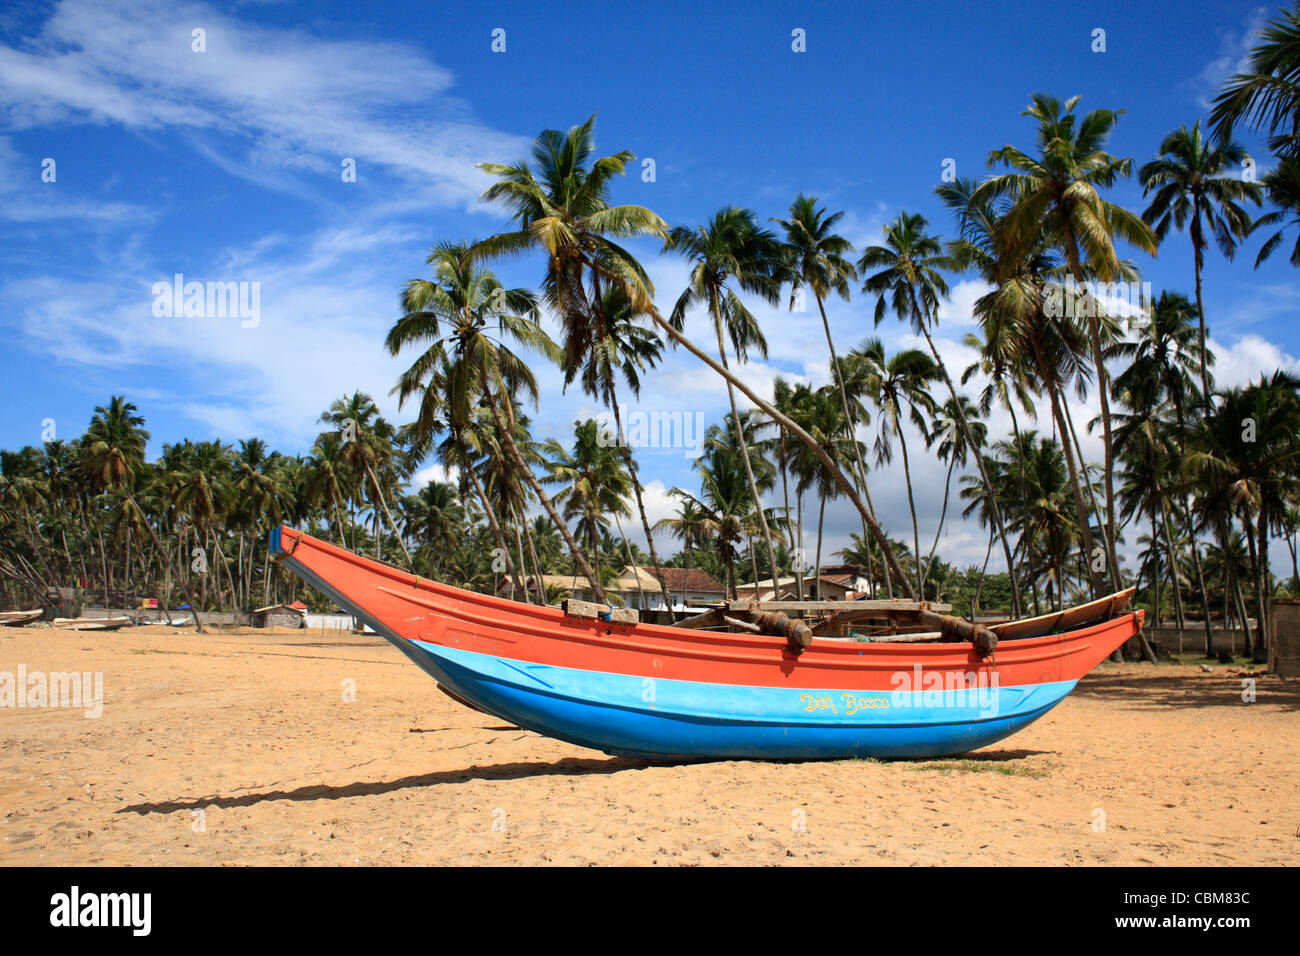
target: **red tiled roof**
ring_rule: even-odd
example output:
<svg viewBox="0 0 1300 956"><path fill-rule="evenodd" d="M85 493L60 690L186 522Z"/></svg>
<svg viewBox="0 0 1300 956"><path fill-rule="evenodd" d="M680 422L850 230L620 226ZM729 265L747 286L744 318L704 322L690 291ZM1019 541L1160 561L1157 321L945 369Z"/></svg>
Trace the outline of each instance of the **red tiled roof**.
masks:
<svg viewBox="0 0 1300 956"><path fill-rule="evenodd" d="M849 573L827 573L823 570L822 578L827 581L846 587L852 586L857 576Z"/></svg>
<svg viewBox="0 0 1300 956"><path fill-rule="evenodd" d="M671 592L693 591L725 594L725 587L704 570L696 568L688 569L664 567L660 569L663 575L661 579ZM649 573L653 574L653 568L648 568Z"/></svg>

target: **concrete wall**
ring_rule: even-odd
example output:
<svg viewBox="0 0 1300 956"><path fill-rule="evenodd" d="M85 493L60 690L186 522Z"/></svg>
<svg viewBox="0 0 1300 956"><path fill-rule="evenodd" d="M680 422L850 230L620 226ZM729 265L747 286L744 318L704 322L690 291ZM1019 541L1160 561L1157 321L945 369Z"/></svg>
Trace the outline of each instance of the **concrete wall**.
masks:
<svg viewBox="0 0 1300 956"><path fill-rule="evenodd" d="M154 623L167 624L167 617L161 609L117 608L83 607L82 617L93 619L127 616L137 623L146 624ZM251 625L251 615L243 612L199 612L203 623L230 625ZM193 616L190 610L170 610L172 620L189 619Z"/></svg>
<svg viewBox="0 0 1300 956"><path fill-rule="evenodd" d="M308 612L307 617L307 628L327 630L350 631L356 622L352 616L345 614L318 614Z"/></svg>
<svg viewBox="0 0 1300 956"><path fill-rule="evenodd" d="M1149 639L1156 641L1169 653L1204 653L1205 641L1204 625L1195 625L1180 629L1174 626L1150 627L1146 629ZM1211 627L1211 637L1213 650L1216 655L1221 651L1227 651L1235 655L1245 651L1245 638L1241 628L1231 628ZM1250 618L1249 622L1253 630L1255 622Z"/></svg>
<svg viewBox="0 0 1300 956"><path fill-rule="evenodd" d="M303 616L295 611L281 610L274 610L255 615L254 622L256 626L265 627L300 628L304 625Z"/></svg>
<svg viewBox="0 0 1300 956"><path fill-rule="evenodd" d="M1300 602L1295 599L1272 599L1270 603L1273 626L1273 632L1270 650L1270 670L1284 677L1300 677Z"/></svg>

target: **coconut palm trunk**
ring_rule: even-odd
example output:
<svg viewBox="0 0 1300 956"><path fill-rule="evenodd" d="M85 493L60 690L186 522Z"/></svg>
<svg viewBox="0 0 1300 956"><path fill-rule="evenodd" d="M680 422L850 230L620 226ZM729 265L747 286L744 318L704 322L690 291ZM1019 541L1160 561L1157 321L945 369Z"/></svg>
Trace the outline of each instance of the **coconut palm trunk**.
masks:
<svg viewBox="0 0 1300 956"><path fill-rule="evenodd" d="M1050 375L1047 363L1038 340L1035 336L1032 342L1037 364L1048 395L1052 413L1061 441L1061 446L1066 463L1077 513L1080 532L1084 547L1084 567L1088 577L1093 598L1101 598L1103 589L1102 584L1092 566L1093 541L1090 528L1089 511L1084 500L1078 468L1070 439L1070 433L1060 407L1060 401L1054 377Z"/></svg>
<svg viewBox="0 0 1300 956"><path fill-rule="evenodd" d="M803 601L805 597L804 574L804 569L806 561L804 557L804 530L802 521L803 515L803 495L802 490L797 488L796 493L797 508L798 514L797 520L798 524L798 549L799 559L795 565L798 599Z"/></svg>
<svg viewBox="0 0 1300 956"><path fill-rule="evenodd" d="M932 545L926 559L926 574L927 578L931 568L946 518L949 502L952 475L956 464L956 458L955 454L950 454L945 483L945 489L938 526Z"/></svg>
<svg viewBox="0 0 1300 956"><path fill-rule="evenodd" d="M825 600L822 590L821 561L826 493L821 491L818 516L818 528L815 575L816 600Z"/></svg>
<svg viewBox="0 0 1300 956"><path fill-rule="evenodd" d="M746 475L749 491L754 503L761 532L767 549L774 585L778 575L778 570L772 538L754 476L747 443L744 436L744 427L739 415L734 388L728 379L728 394L733 424ZM723 335L723 322L718 310L715 294L713 303L715 315L715 327L720 358L723 369L727 369L728 365ZM757 587L757 568L755 564L755 586Z"/></svg>
<svg viewBox="0 0 1300 956"><path fill-rule="evenodd" d="M1189 532L1194 567L1197 577L1198 587L1202 596L1202 604L1205 641L1205 653L1207 658L1213 656L1213 644L1210 613L1209 593L1205 582L1202 562L1194 533L1194 521L1190 504L1186 506L1187 514L1187 524Z"/></svg>
<svg viewBox="0 0 1300 956"><path fill-rule="evenodd" d="M908 452L900 421L895 420L895 431L900 443L901 452L904 464L905 480L914 538L913 553L915 557L917 588L917 598L925 601L925 580L919 543L919 527L910 473L910 465Z"/></svg>
<svg viewBox="0 0 1300 956"><path fill-rule="evenodd" d="M1068 402L1062 401L1061 406L1066 426L1068 430L1068 438L1071 443L1081 467L1086 468L1085 461L1078 435L1068 406ZM1107 555L1107 563L1109 570L1113 589L1117 591L1123 589L1123 584L1119 575L1118 562L1114 560L1108 550ZM1097 515L1100 523L1102 519L1102 509L1096 498L1092 482L1085 480L1084 485L1092 509L1091 513Z"/></svg>
<svg viewBox="0 0 1300 956"><path fill-rule="evenodd" d="M1090 293L1085 292L1083 298L1097 386L1102 421L1104 450L1103 475L1106 511L1102 527L1108 561L1112 567L1114 576L1118 579L1118 560L1115 543L1114 459L1109 394L1110 390L1109 375L1105 365L1098 314L1100 305ZM1072 233L1067 233L1067 257L1072 274L1079 288L1085 288L1085 279L1079 263L1078 251Z"/></svg>
<svg viewBox="0 0 1300 956"><path fill-rule="evenodd" d="M190 591L188 583L177 573L172 565L170 555L158 539L154 531L136 502L133 496L128 496L128 499L139 516L146 530L161 554L165 557L173 573L180 584L190 605L195 621L196 633L205 633L199 614L199 606Z"/></svg>
<svg viewBox="0 0 1300 956"><path fill-rule="evenodd" d="M998 502L981 455L972 437L962 404L945 364L939 354L929 331L929 320L925 319L921 324L921 329L930 351L952 398L965 445L975 462L989 501L990 514L1002 546L1007 567L1011 589L1012 615L1019 616L1021 610L1019 592L1019 586L1011 550ZM913 309L920 308L913 296ZM918 552L918 564L921 559Z"/></svg>
<svg viewBox="0 0 1300 956"><path fill-rule="evenodd" d="M857 441L845 385L820 293L814 289L814 294L818 307L831 359L831 365L836 381L840 397L846 432L854 452L857 473L855 477L860 483L867 505L874 519L875 511L866 476L866 467L862 457L860 443ZM884 582L887 595L892 593L889 567L887 563L884 568ZM866 516L863 516L862 524L864 539L868 532Z"/></svg>
<svg viewBox="0 0 1300 956"><path fill-rule="evenodd" d="M375 491L383 512L406 558L408 570L413 570L413 562L390 511L376 476L370 464L366 461L365 469ZM376 526L376 545L377 549L380 536L379 529Z"/></svg>
<svg viewBox="0 0 1300 956"><path fill-rule="evenodd" d="M802 543L796 544L791 540L789 523L790 507L788 484L788 463L785 434L784 430L778 429L779 435L782 488L784 504L784 515L786 522L786 538L790 542L790 548L798 555L797 549ZM798 566L802 561L797 557L794 563L797 586L797 595L799 600L803 600L802 576ZM1293 562L1294 564L1295 553L1293 549Z"/></svg>
<svg viewBox="0 0 1300 956"><path fill-rule="evenodd" d="M498 548L506 563L508 572L515 588L523 590L523 585L518 571L511 556L504 534L494 510L478 477L472 466L466 465L462 467L462 472L468 476L479 500L482 505Z"/></svg>
<svg viewBox="0 0 1300 956"><path fill-rule="evenodd" d="M578 546L566 524L556 511L552 502L523 458L514 440L512 429L508 426L495 398L489 395L486 403L494 420L501 438L515 464L568 546L580 571L587 579L591 585L594 597L599 602L608 604L608 598L597 577Z"/></svg>
<svg viewBox="0 0 1300 956"><path fill-rule="evenodd" d="M978 612L979 601L993 546L995 533L991 523L990 524L989 535L985 558L977 582L976 590L972 600L970 610L971 618L974 619Z"/></svg>
<svg viewBox="0 0 1300 956"><path fill-rule="evenodd" d="M1185 622L1176 549L1167 508L1161 495L1160 507L1162 524L1169 561L1172 591L1174 599L1175 611L1175 618L1180 631L1185 628Z"/></svg>
<svg viewBox="0 0 1300 956"><path fill-rule="evenodd" d="M664 608L669 614L673 614L673 605L658 556L644 504L642 490L633 456L629 447L624 439L624 434L617 396L611 381L610 392L610 404L613 411L619 444L632 481L639 514L657 580L665 603Z"/></svg>

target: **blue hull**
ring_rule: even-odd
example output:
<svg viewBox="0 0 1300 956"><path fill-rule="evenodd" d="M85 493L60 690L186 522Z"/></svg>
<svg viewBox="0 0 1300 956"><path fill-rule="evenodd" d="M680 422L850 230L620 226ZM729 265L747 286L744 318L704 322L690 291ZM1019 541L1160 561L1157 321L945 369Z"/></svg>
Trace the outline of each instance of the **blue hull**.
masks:
<svg viewBox="0 0 1300 956"><path fill-rule="evenodd" d="M921 758L954 755L983 747L1015 733L1056 705L1073 689L1075 681L964 690L901 690L877 692L840 692L715 684L636 677L516 661L448 647L412 642L422 667L461 697L487 711L535 732L608 753L662 759L738 759Z"/></svg>

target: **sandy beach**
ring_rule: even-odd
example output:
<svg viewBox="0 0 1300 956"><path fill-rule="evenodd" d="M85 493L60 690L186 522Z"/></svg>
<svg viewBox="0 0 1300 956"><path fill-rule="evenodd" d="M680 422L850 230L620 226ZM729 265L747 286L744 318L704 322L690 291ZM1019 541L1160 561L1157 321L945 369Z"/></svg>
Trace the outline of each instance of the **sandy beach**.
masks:
<svg viewBox="0 0 1300 956"><path fill-rule="evenodd" d="M1300 856L1300 682L1259 676L1253 704L1242 701L1242 670L1228 666L1106 664L1085 679L1064 704L1017 735L962 759L916 762L716 763L664 765L613 757L544 738L457 705L393 648L374 636L298 631L199 634L142 626L108 634L0 627L0 671L103 673L103 715L88 719L83 708L0 708L0 865L704 864L1091 865L1287 864Z"/></svg>

